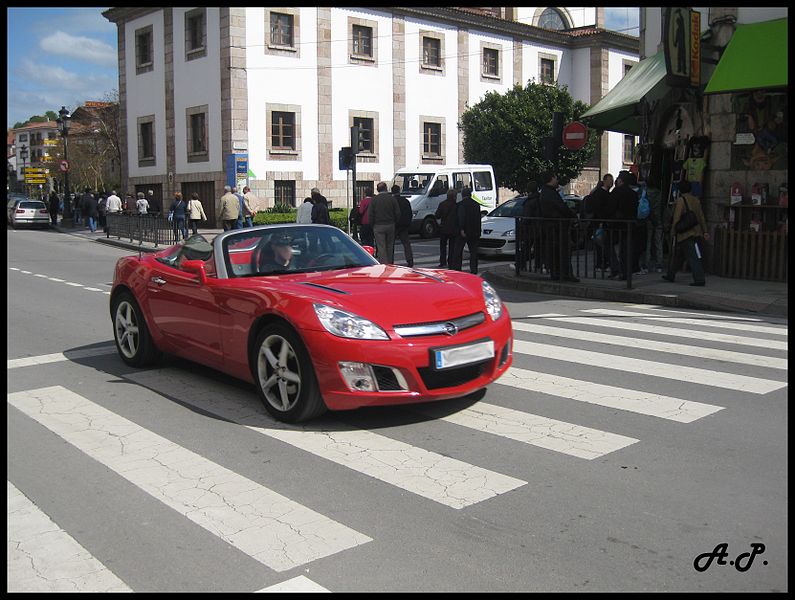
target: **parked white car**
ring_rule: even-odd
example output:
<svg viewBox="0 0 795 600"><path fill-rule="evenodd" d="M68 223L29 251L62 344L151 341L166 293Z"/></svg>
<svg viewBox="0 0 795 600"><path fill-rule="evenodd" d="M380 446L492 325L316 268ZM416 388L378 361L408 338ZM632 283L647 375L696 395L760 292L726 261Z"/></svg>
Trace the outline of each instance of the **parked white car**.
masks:
<svg viewBox="0 0 795 600"><path fill-rule="evenodd" d="M516 251L515 218L522 215L524 204L527 199L527 196L517 196L496 207L481 220L481 236L478 247L478 254L485 255L499 256L504 255L515 256Z"/></svg>

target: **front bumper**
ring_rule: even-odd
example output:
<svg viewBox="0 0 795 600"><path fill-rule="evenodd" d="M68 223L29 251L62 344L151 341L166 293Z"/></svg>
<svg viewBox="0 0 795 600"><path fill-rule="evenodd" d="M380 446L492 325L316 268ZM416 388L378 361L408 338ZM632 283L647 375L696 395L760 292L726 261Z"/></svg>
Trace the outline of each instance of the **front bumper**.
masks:
<svg viewBox="0 0 795 600"><path fill-rule="evenodd" d="M330 410L344 410L367 406L406 404L462 397L486 387L504 373L512 364L512 326L507 310L503 308L503 314L497 322L490 321L452 336L442 335L402 338L390 331L390 341L350 340L336 337L325 331L302 331L303 338L312 358L322 397ZM351 391L344 380L338 366L338 362L359 362L382 367L390 367L398 371L408 387L408 391ZM431 350L477 342L486 339L494 340L495 357L478 363L444 370L435 370L431 363Z"/></svg>
<svg viewBox="0 0 795 600"><path fill-rule="evenodd" d="M502 237L498 238L492 238L484 236L480 238L478 246L478 253L484 255L498 256L507 255L515 256L516 248L515 238L506 238Z"/></svg>

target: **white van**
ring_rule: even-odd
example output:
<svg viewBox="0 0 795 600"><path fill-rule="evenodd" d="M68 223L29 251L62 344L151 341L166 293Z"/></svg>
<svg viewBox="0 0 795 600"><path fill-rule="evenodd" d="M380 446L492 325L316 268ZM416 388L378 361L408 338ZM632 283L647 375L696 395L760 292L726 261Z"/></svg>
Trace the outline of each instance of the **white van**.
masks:
<svg viewBox="0 0 795 600"><path fill-rule="evenodd" d="M408 198L412 206L413 216L410 232L419 231L423 238L431 237L437 234L438 224L435 215L437 207L446 197L448 189L456 189L458 193L458 201L461 201L461 190L468 186L472 191L472 197L482 205L482 214L488 213L497 206L497 186L491 165L473 164L461 165L424 165L414 168L403 168L396 172L392 184L400 187L402 196Z"/></svg>

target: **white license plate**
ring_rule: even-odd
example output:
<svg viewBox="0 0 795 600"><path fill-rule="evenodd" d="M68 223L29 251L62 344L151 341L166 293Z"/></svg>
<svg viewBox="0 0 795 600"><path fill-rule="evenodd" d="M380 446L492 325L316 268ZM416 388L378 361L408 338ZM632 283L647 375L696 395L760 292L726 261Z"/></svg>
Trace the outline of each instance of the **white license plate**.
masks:
<svg viewBox="0 0 795 600"><path fill-rule="evenodd" d="M441 349L434 351L434 363L436 369L445 369L478 362L492 358L495 356L494 342L491 340L471 344L464 346L459 346Z"/></svg>

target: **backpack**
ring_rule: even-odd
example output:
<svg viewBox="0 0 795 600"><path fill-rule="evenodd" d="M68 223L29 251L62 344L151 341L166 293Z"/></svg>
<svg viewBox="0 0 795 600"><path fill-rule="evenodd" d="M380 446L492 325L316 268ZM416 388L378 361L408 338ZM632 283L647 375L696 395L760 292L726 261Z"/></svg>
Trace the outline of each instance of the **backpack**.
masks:
<svg viewBox="0 0 795 600"><path fill-rule="evenodd" d="M650 206L646 191L645 185L642 190L641 196L638 204L637 215L637 220L644 220L649 217L650 211Z"/></svg>
<svg viewBox="0 0 795 600"><path fill-rule="evenodd" d="M354 206L351 210L349 216L349 221L352 225L357 226L361 225L362 215L359 213L358 206Z"/></svg>

